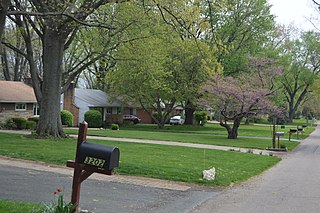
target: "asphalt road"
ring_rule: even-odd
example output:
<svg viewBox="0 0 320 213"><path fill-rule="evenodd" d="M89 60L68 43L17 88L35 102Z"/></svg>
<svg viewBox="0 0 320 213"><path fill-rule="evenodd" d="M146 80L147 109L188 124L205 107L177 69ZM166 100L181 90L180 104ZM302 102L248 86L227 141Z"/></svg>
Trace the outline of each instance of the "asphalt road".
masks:
<svg viewBox="0 0 320 213"><path fill-rule="evenodd" d="M264 173L260 176L254 178L244 184L233 187L226 191L202 204L193 211L195 213L268 213L320 213L320 128L319 124L316 130L310 137L302 141L296 150L286 155L282 161L274 167Z"/></svg>
<svg viewBox="0 0 320 213"><path fill-rule="evenodd" d="M191 188L185 191L163 189L138 185L97 180L93 180L89 178L82 183L81 188L81 196L80 205L81 209L85 209L97 213L115 213L140 212L165 213L172 212L176 213L183 212L188 212L197 205L218 194L219 191L211 189ZM17 167L5 165L0 165L0 199L7 199L19 201L25 201L38 203L43 202L49 203L53 198L53 193L57 187L63 188L65 198L69 202L71 192L72 176L70 175Z"/></svg>

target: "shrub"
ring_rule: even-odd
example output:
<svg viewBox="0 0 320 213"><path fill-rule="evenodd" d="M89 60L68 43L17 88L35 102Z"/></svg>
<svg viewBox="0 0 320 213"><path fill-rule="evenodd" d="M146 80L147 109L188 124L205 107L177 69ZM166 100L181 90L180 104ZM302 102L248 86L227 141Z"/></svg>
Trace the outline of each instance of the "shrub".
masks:
<svg viewBox="0 0 320 213"><path fill-rule="evenodd" d="M4 128L9 129L16 129L17 128L16 123L12 120L14 119L11 118L7 119L4 125Z"/></svg>
<svg viewBox="0 0 320 213"><path fill-rule="evenodd" d="M26 123L26 129L32 130L36 129L37 123L34 121L27 120Z"/></svg>
<svg viewBox="0 0 320 213"><path fill-rule="evenodd" d="M115 123L111 124L111 130L119 130L119 125L117 124L113 124Z"/></svg>
<svg viewBox="0 0 320 213"><path fill-rule="evenodd" d="M102 126L102 116L101 112L100 112L96 110L90 110L86 112L84 116L85 120L88 124L89 127L93 127L97 128Z"/></svg>
<svg viewBox="0 0 320 213"><path fill-rule="evenodd" d="M30 121L33 121L37 123L38 123L39 119L39 117L31 117L26 120Z"/></svg>
<svg viewBox="0 0 320 213"><path fill-rule="evenodd" d="M24 118L18 117L16 118L12 118L12 120L16 125L17 129L22 130L22 129L26 129L26 124L27 120Z"/></svg>
<svg viewBox="0 0 320 213"><path fill-rule="evenodd" d="M207 116L208 116L206 111L197 111L196 113L195 111L194 117L198 124L202 125L201 126L205 125L205 124L207 121Z"/></svg>
<svg viewBox="0 0 320 213"><path fill-rule="evenodd" d="M72 113L66 110L62 110L60 113L61 117L62 125L67 125L68 127L72 127L73 125L73 117Z"/></svg>

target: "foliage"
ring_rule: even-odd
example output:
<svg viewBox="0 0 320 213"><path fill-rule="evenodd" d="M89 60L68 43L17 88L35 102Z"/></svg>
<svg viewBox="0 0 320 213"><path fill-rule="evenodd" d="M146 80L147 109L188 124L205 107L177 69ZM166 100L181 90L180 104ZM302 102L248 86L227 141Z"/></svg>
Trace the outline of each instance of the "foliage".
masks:
<svg viewBox="0 0 320 213"><path fill-rule="evenodd" d="M119 125L117 124L113 124L115 123L111 124L111 125L110 129L113 130L119 130Z"/></svg>
<svg viewBox="0 0 320 213"><path fill-rule="evenodd" d="M194 115L195 119L197 122L197 124L201 124L199 125L203 126L207 123L207 119L208 115L207 111L196 111Z"/></svg>
<svg viewBox="0 0 320 213"><path fill-rule="evenodd" d="M55 198L54 199L50 204L42 204L44 205L37 210L33 212L37 213L74 213L76 209L78 207L70 202L68 203L64 202L62 190L58 188L54 193Z"/></svg>
<svg viewBox="0 0 320 213"><path fill-rule="evenodd" d="M251 57L247 69L251 71L249 75L245 73L236 78L234 77L224 77L217 75L208 84L204 89L207 93L207 102L205 102L221 114L223 119L220 120L220 125L226 128L229 139L236 139L238 135L238 130L241 120L248 115L256 115L263 112L265 113L272 111L276 112L275 108L270 99L271 95L275 92L274 79L281 74L281 69L275 66L273 62L268 59L260 59ZM229 125L228 121L233 121L233 126Z"/></svg>
<svg viewBox="0 0 320 213"><path fill-rule="evenodd" d="M285 68L285 72L282 78L283 91L287 105L288 115L289 120L292 121L295 114L301 105L310 98L312 86L317 79L319 75L320 71L320 42L319 44L320 37L320 33L312 32L305 32L297 39L293 40L287 39L281 47L283 52L282 63Z"/></svg>
<svg viewBox="0 0 320 213"><path fill-rule="evenodd" d="M140 176L193 183L211 186L227 186L234 182L238 183L246 180L251 177L260 173L280 161L280 158L242 153L236 153L217 150L201 149L182 147L121 142L93 140L92 142L110 146L117 146L126 155L121 155L121 161L120 166L116 170L117 174ZM18 158L49 162L61 165L64 165L67 159L74 157L75 151L74 146L76 140L64 139L62 143L55 140L45 140L41 139L35 140L31 138L24 138L19 135L0 133L1 137L0 155L13 156ZM212 182L205 181L201 179L203 169L206 169L213 166L217 168L217 179ZM122 131L115 131L105 130L114 133Z"/></svg>
<svg viewBox="0 0 320 213"><path fill-rule="evenodd" d="M264 51L264 45L269 38L268 34L274 29L275 25L274 17L270 11L270 6L266 0L217 0L212 1L205 1L205 14L210 21L210 30L206 35L213 45L217 46L220 50L217 54L218 60L222 65L225 75L236 75L241 72L246 71L245 67L248 60L248 56L253 55L257 55Z"/></svg>
<svg viewBox="0 0 320 213"><path fill-rule="evenodd" d="M73 117L72 113L66 110L61 110L60 114L61 116L61 120L63 125L67 125L68 127L72 127L73 125Z"/></svg>
<svg viewBox="0 0 320 213"><path fill-rule="evenodd" d="M38 124L34 121L27 120L26 123L26 129L33 130L35 130L37 125Z"/></svg>
<svg viewBox="0 0 320 213"><path fill-rule="evenodd" d="M33 121L37 123L38 123L39 119L39 117L31 117L26 120L30 121Z"/></svg>
<svg viewBox="0 0 320 213"><path fill-rule="evenodd" d="M18 117L16 118L12 118L12 121L15 123L18 130L26 129L26 125L27 121L25 118Z"/></svg>
<svg viewBox="0 0 320 213"><path fill-rule="evenodd" d="M84 114L84 118L87 123L88 123L88 127L94 127L96 128L101 127L102 123L102 115L100 111L94 110L90 110L88 111Z"/></svg>
<svg viewBox="0 0 320 213"><path fill-rule="evenodd" d="M10 118L6 120L4 126L4 128L9 129L16 129L17 127L16 123L14 122L12 118Z"/></svg>

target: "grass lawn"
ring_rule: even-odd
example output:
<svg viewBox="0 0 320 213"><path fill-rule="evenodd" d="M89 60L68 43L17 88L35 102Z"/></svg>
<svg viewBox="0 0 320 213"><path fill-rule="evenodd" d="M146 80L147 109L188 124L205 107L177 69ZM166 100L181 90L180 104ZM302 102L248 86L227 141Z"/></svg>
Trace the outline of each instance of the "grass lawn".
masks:
<svg viewBox="0 0 320 213"><path fill-rule="evenodd" d="M23 202L18 202L6 200L0 200L0 212L7 213L24 213L33 212L31 211L39 207L39 205L33 203Z"/></svg>
<svg viewBox="0 0 320 213"><path fill-rule="evenodd" d="M226 130L218 124L208 124L204 127L198 126L168 126L164 129L160 130L154 125L138 125L121 127L119 131L113 131L108 129L104 130L90 129L88 131L88 135L96 135L121 138L131 138L144 139L168 141L173 141L191 143L206 144L237 147L261 149L265 149L271 145L271 139L259 138L244 138L240 137L236 140L230 140L226 139ZM239 136L260 137L271 137L272 128L268 126L246 125L242 125L239 129ZM290 142L282 139L281 144L286 146L289 150L293 150L298 144L297 142ZM298 137L302 138L305 137L312 132L315 128L306 128L305 133ZM77 134L78 130L76 129L66 129L65 132L69 134ZM284 129L280 129L277 131L285 131L285 138L289 137L287 131L292 127L289 126ZM296 140L296 134L291 138Z"/></svg>
<svg viewBox="0 0 320 213"><path fill-rule="evenodd" d="M181 181L185 182L211 186L227 186L233 183L238 183L258 174L277 163L280 159L274 157L234 152L180 147L157 145L140 144L110 141L92 141L106 145L119 147L120 151L120 167L115 171L120 174L149 177L177 181ZM49 140L26 138L20 135L0 133L0 155L24 159L39 161L61 165L65 165L66 161L75 157L76 139L56 140ZM209 168L213 166L216 168L217 173L216 180L212 182L202 180L202 170Z"/></svg>

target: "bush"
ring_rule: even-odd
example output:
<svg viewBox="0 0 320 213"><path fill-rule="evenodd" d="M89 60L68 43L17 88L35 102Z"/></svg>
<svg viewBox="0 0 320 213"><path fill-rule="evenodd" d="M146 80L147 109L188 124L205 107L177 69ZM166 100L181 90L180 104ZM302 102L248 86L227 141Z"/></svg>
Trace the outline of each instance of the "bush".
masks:
<svg viewBox="0 0 320 213"><path fill-rule="evenodd" d="M20 130L25 129L26 129L26 124L27 120L24 118L18 117L16 118L12 118L12 121L16 124L16 128Z"/></svg>
<svg viewBox="0 0 320 213"><path fill-rule="evenodd" d="M37 123L34 121L27 120L26 123L26 129L32 130L36 129Z"/></svg>
<svg viewBox="0 0 320 213"><path fill-rule="evenodd" d="M9 129L16 129L17 128L16 123L12 120L14 119L11 118L7 119L4 125L4 128Z"/></svg>
<svg viewBox="0 0 320 213"><path fill-rule="evenodd" d="M39 117L31 117L26 120L30 121L33 121L37 123L38 123L39 119Z"/></svg>
<svg viewBox="0 0 320 213"><path fill-rule="evenodd" d="M72 127L73 125L73 117L72 113L66 110L62 110L60 113L61 117L62 125L67 125L68 127Z"/></svg>
<svg viewBox="0 0 320 213"><path fill-rule="evenodd" d="M111 130L119 130L119 125L117 124L113 124L115 123L111 124Z"/></svg>
<svg viewBox="0 0 320 213"><path fill-rule="evenodd" d="M196 113L195 111L194 117L198 124L202 125L201 126L205 125L205 124L207 121L207 116L208 116L206 111L197 111Z"/></svg>
<svg viewBox="0 0 320 213"><path fill-rule="evenodd" d="M89 127L93 127L98 128L102 126L102 116L101 112L100 112L96 110L90 110L86 112L84 116L85 120L88 124Z"/></svg>

